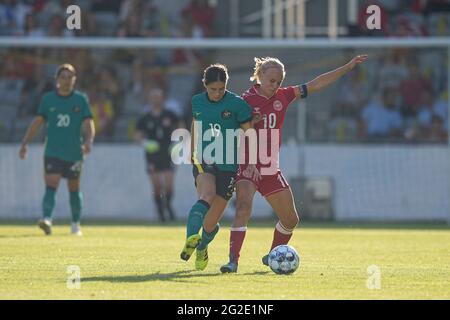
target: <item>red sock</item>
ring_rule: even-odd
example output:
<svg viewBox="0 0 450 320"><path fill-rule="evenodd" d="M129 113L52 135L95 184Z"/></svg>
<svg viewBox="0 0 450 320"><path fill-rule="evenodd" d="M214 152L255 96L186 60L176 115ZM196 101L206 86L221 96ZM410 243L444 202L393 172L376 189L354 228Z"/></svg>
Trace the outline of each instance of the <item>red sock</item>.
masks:
<svg viewBox="0 0 450 320"><path fill-rule="evenodd" d="M233 227L229 230L231 230L230 235L230 261L238 262L240 255L240 253L246 233L247 227L245 227L233 228Z"/></svg>
<svg viewBox="0 0 450 320"><path fill-rule="evenodd" d="M275 228L274 233L272 245L270 251L277 246L287 244L292 236L292 234L293 230L290 230L286 228L279 222L278 222Z"/></svg>

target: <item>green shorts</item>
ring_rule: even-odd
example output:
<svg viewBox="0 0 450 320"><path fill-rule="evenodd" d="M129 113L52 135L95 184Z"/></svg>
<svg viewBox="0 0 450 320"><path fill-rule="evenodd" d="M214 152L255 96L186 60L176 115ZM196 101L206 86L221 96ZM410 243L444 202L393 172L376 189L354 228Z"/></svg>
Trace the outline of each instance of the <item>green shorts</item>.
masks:
<svg viewBox="0 0 450 320"><path fill-rule="evenodd" d="M63 178L70 179L79 179L81 174L83 161L71 162L52 157L44 157L44 169L46 174L60 174Z"/></svg>
<svg viewBox="0 0 450 320"><path fill-rule="evenodd" d="M235 189L235 184L236 172L230 171L220 171L215 165L199 164L195 164L193 167L193 174L196 187L196 179L199 174L204 173L208 173L214 175L216 179L216 195L220 196L226 200L226 201L230 200L232 196Z"/></svg>

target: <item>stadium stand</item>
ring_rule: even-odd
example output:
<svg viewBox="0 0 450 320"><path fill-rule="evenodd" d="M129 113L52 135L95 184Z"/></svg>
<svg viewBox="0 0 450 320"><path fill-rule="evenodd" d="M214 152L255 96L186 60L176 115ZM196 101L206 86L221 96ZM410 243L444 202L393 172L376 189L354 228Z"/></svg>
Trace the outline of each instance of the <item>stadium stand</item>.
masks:
<svg viewBox="0 0 450 320"><path fill-rule="evenodd" d="M54 68L63 60L72 61L79 71L78 87L89 93L95 111L110 119L106 130L99 128L99 141L128 141L135 117L139 114L142 104L142 92L155 85L164 88L173 110L190 122L189 101L193 93L201 90L198 71L206 64L217 61L229 61L233 82L232 90L241 91L249 84L248 78L254 52L243 52L238 55L228 50L161 49L155 50L113 49L94 49L88 48L66 49L49 48L21 49L2 47L0 53L2 64L0 71L0 140L5 141L18 141L25 128L21 123L35 112L41 95L51 85ZM448 113L433 111L428 122L419 121L418 116L426 110L438 110L440 104L447 95L447 75L441 66L446 64L446 51L436 48L423 50L393 49L374 52L361 72L349 74L336 86L329 87L327 95L311 98L311 107L307 107L307 123L306 136L309 141L322 142L357 142L371 140L364 131L363 108L372 102L379 101L385 86L395 87L394 107L401 113L401 135L377 137L381 140L406 143L426 141L445 142ZM0 2L0 36L43 37L49 36L70 37L86 36L93 37L227 37L227 20L215 12L229 10L225 1L144 1L140 0L90 1L77 1L83 12L83 29L74 33L61 27L66 14L64 9L71 1L38 0L6 0ZM450 1L379 1L375 1L383 10L385 27L382 33L361 31L367 5L373 1L360 1L358 26L346 25L349 36L400 36L407 37L448 36L450 32ZM286 81L306 81L323 71L339 64L352 54L337 48L334 55L329 50L325 56L311 49L301 53L285 49L278 52L288 66L289 73ZM283 137L286 140L299 138L296 126L297 110L292 110ZM242 12L261 10L261 3L241 1L239 5ZM308 2L310 21L321 20L320 11L313 9L321 4ZM424 100L431 91L435 106L429 107ZM366 88L358 88L358 78L369 84ZM430 134L433 129L441 134ZM358 97L351 92L359 92ZM344 20L340 11L340 20ZM420 65L414 69L410 66Z"/></svg>

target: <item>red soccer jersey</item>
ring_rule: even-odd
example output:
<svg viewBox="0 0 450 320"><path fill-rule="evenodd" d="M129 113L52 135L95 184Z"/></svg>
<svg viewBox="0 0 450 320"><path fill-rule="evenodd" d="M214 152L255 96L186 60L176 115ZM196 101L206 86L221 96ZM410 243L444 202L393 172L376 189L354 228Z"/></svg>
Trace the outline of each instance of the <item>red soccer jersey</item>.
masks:
<svg viewBox="0 0 450 320"><path fill-rule="evenodd" d="M253 116L260 114L261 120L254 126L257 132L258 140L258 146L257 167L267 167L271 164L262 163L259 155L259 151L263 146L259 140L262 134L261 129L267 129L267 141L266 150L263 150L263 154L265 154L272 159L276 160L276 168L279 168L279 152L282 139L281 130L289 104L296 99L294 87L279 88L275 94L271 97L267 98L259 94L257 90L259 86L257 83L244 93L242 94L242 98L253 108ZM271 147L271 137L273 133L270 131L274 130L278 130L279 136L278 147L273 150L277 153L272 156ZM246 162L248 162L249 151L247 146L246 148Z"/></svg>

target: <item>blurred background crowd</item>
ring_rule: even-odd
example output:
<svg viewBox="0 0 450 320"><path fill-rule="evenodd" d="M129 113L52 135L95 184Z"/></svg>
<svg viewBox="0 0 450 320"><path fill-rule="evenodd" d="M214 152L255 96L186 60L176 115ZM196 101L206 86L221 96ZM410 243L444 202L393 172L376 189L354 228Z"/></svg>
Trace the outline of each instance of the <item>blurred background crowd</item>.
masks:
<svg viewBox="0 0 450 320"><path fill-rule="evenodd" d="M293 49L241 51L237 49L138 49L19 47L0 46L0 142L15 142L20 140L31 118L36 113L40 97L54 86L54 71L61 62L71 62L77 69L77 88L88 94L98 133L98 141L113 142L131 141L137 117L149 108L148 93L150 88L158 87L164 90L167 108L172 110L186 122L190 122L190 97L202 90L201 82L202 70L211 63L219 61L230 65L231 83L235 77L247 80L235 83L231 88L240 93L250 85L248 78L252 70L254 56L276 55L287 64L286 86L306 81L345 62L355 51L344 49L328 49L322 56L312 49ZM448 135L448 54L445 48L387 48L367 50L371 58L366 64L345 76L338 83L307 102L305 141L324 142L345 142L446 143ZM50 37L96 37L183 38L230 37L229 1L185 0L76 0L82 11L82 30L69 30L65 27L66 9L74 1L64 0L0 0L0 36L41 38ZM346 24L346 36L359 37L448 37L450 33L450 0L388 0L359 1L358 24ZM382 12L382 29L368 31L365 25L366 7L370 4L378 4ZM287 124L283 138L298 140L298 112L296 108ZM258 2L239 1L243 11L257 10ZM312 1L307 15L314 21L314 14L319 18L322 12L315 12ZM250 33L240 33L240 37L261 37Z"/></svg>

